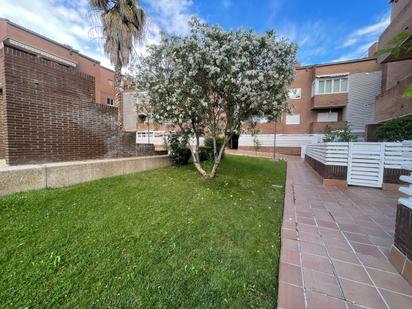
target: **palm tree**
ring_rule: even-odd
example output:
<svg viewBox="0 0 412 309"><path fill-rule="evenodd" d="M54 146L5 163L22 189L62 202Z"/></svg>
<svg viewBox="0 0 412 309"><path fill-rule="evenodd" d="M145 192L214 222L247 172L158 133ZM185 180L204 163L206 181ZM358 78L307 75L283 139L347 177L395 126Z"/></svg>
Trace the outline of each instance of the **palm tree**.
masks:
<svg viewBox="0 0 412 309"><path fill-rule="evenodd" d="M105 42L104 43L104 49L115 69L114 80L115 78L115 104L118 108L118 122L120 131L123 127L123 111L121 87L122 76L121 75L121 69L129 63L133 51L134 41L142 39L146 20L146 15L144 11L139 5L139 0L90 0L91 7L100 15Z"/></svg>

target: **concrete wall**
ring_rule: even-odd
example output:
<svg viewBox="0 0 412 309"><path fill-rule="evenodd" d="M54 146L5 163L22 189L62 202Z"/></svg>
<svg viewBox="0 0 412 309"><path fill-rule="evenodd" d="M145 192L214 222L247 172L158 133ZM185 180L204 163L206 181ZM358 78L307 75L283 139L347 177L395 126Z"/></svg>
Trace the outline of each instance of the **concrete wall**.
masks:
<svg viewBox="0 0 412 309"><path fill-rule="evenodd" d="M162 156L141 157L118 159L111 159L84 161L79 161L39 165L8 167L4 167L0 168L0 195L4 195L13 193L50 188L57 188L100 179L161 168L171 166L172 162L168 156Z"/></svg>

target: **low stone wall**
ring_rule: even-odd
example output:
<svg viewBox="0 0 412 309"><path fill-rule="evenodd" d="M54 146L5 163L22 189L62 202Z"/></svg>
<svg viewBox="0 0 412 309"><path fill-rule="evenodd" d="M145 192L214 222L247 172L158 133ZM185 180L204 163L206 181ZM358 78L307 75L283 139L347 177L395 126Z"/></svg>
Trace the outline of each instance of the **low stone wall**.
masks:
<svg viewBox="0 0 412 309"><path fill-rule="evenodd" d="M305 161L324 179L345 180L346 182L347 176L347 166L326 165L322 163L307 155L305 155ZM398 179L402 175L408 175L408 171L401 169L391 169L385 168L384 171L383 183L388 184L399 184L403 183Z"/></svg>
<svg viewBox="0 0 412 309"><path fill-rule="evenodd" d="M305 159L305 160L322 178L327 179L331 179L346 180L347 178L347 167L345 166L326 165L318 161L307 155L306 154Z"/></svg>
<svg viewBox="0 0 412 309"><path fill-rule="evenodd" d="M405 279L412 285L412 217L412 209L398 203L397 210L395 232L394 243L390 251L389 255L389 259L394 266Z"/></svg>
<svg viewBox="0 0 412 309"><path fill-rule="evenodd" d="M288 155L293 155L300 156L301 152L301 148L299 147L276 147L276 153ZM264 152L273 153L273 147L270 147L264 146L259 148L258 152ZM254 147L252 146L239 146L238 149L241 150L252 151L256 151Z"/></svg>
<svg viewBox="0 0 412 309"><path fill-rule="evenodd" d="M95 180L105 178L156 169L171 166L172 162L166 154L161 156L152 156L116 159L89 160L87 161L75 161L60 163L53 163L40 165L12 166L5 167L0 169L0 195L4 195L19 192L35 190L47 188L57 188Z"/></svg>

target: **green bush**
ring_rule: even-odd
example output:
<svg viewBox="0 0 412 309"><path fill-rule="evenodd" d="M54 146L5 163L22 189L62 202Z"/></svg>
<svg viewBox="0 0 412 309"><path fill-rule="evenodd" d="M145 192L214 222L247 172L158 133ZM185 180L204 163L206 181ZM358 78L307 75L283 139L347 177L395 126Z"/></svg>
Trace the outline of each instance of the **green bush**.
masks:
<svg viewBox="0 0 412 309"><path fill-rule="evenodd" d="M170 158L177 164L180 165L186 165L191 157L191 152L189 148L187 146L188 137L184 135L180 135L175 133L171 133L167 138L166 142L169 153Z"/></svg>
<svg viewBox="0 0 412 309"><path fill-rule="evenodd" d="M352 133L350 125L346 122L345 123L344 127L335 129L331 129L329 126L326 126L325 131L325 137L323 138L323 142L350 142L357 141L357 136Z"/></svg>
<svg viewBox="0 0 412 309"><path fill-rule="evenodd" d="M407 140L412 140L412 118L407 117L405 118L397 118L386 122L376 130L376 136L386 141L391 142L397 142Z"/></svg>
<svg viewBox="0 0 412 309"><path fill-rule="evenodd" d="M208 147L199 147L199 159L201 162L204 161L213 160L213 146L212 148Z"/></svg>
<svg viewBox="0 0 412 309"><path fill-rule="evenodd" d="M211 137L205 137L204 142L204 147L202 147L204 151L209 150L210 153L209 158L209 159L213 159L213 138ZM222 137L217 137L216 140L216 149L217 153L219 152L224 142L224 138ZM222 159L224 156L224 152L222 155Z"/></svg>

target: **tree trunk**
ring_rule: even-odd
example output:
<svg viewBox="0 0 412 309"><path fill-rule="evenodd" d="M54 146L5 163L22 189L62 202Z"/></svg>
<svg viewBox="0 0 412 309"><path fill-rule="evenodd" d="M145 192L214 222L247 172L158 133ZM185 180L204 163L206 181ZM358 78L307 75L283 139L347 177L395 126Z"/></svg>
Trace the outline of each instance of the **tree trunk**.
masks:
<svg viewBox="0 0 412 309"><path fill-rule="evenodd" d="M217 136L213 135L213 152L214 160L216 160L217 156L217 148L216 137Z"/></svg>
<svg viewBox="0 0 412 309"><path fill-rule="evenodd" d="M223 143L220 150L218 155L217 158L215 158L214 164L211 172L209 176L209 178L213 178L216 176L217 170L220 164L221 159L224 152L225 147L227 143L228 138L225 137L223 141Z"/></svg>
<svg viewBox="0 0 412 309"><path fill-rule="evenodd" d="M122 77L121 72L122 66L119 61L115 66L115 71L114 75L115 83L115 100L114 98L115 105L118 109L118 120L117 118L119 132L123 130L123 103L121 87Z"/></svg>
<svg viewBox="0 0 412 309"><path fill-rule="evenodd" d="M196 138L197 142L194 152L190 144L190 139L188 142L188 146L190 150L192 155L193 163L194 164L196 168L202 176L207 177L207 173L202 167L200 163L199 156L199 145L198 138Z"/></svg>

